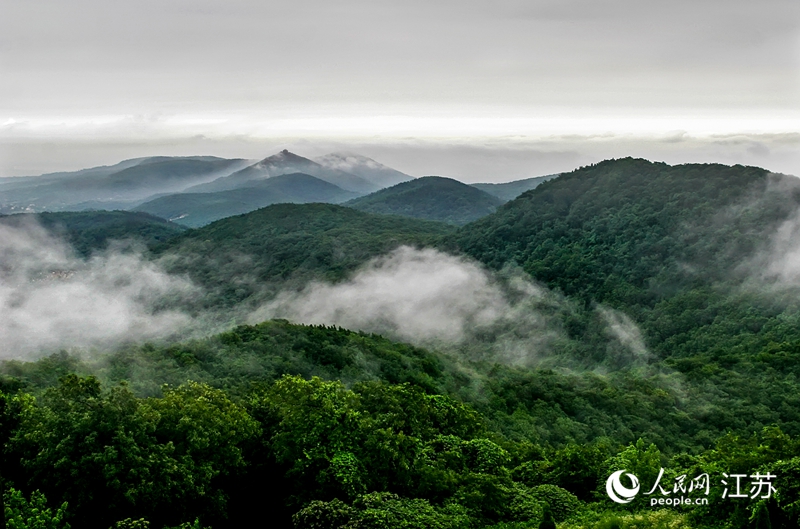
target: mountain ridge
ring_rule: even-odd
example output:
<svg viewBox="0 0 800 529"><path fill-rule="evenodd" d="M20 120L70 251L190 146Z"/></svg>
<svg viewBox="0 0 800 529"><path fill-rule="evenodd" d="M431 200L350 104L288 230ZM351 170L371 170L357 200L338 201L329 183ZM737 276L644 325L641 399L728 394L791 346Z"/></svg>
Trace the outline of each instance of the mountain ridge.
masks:
<svg viewBox="0 0 800 529"><path fill-rule="evenodd" d="M309 159L295 154L285 149L278 153L265 158L228 176L222 177L214 181L187 189L186 192L204 192L225 191L241 187L247 187L248 182L265 179L283 174L294 173L302 173L310 175L335 185L345 190L361 194L368 193L376 190L378 186L358 176L335 169L327 168Z"/></svg>

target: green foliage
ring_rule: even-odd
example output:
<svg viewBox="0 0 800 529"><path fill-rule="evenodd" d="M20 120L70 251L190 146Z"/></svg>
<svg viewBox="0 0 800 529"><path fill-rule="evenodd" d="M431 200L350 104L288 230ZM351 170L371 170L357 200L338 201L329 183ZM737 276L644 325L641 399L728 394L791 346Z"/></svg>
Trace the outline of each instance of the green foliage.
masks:
<svg viewBox="0 0 800 529"><path fill-rule="evenodd" d="M115 523L111 529L150 529L150 522L144 518L136 519L127 518L126 519ZM197 518L194 522L185 522L177 526L171 527L164 527L164 529L204 529ZM211 529L209 526L205 529Z"/></svg>
<svg viewBox="0 0 800 529"><path fill-rule="evenodd" d="M45 496L37 490L30 494L30 499L26 499L21 491L12 488L5 492L5 510L6 528L11 529L70 529L70 524L65 521L67 513L67 504L63 503L55 511L48 507Z"/></svg>
<svg viewBox="0 0 800 529"><path fill-rule="evenodd" d="M558 486L545 484L534 487L531 491L532 496L541 503L547 506L546 512L549 512L553 519L558 522L565 520L578 511L582 505L576 496Z"/></svg>
<svg viewBox="0 0 800 529"><path fill-rule="evenodd" d="M750 193L767 189L767 171L752 167L712 165L671 166L628 158L608 161L576 170L544 183L501 208L496 214L460 231L453 239L470 254L491 265L499 267L509 261L519 262L535 277L568 294L601 302L648 302L647 283L654 278L660 281L662 270L675 275L679 259L694 262L698 258L708 259L702 272L711 278L732 266L730 252L722 251L734 236L740 253L752 248L760 233L753 231L754 224L766 220L773 226L788 208L778 193L769 197L782 207L778 210L758 209L758 215L734 221L734 225L723 225L717 217L724 208L752 198ZM769 225L756 226L765 232Z"/></svg>
<svg viewBox="0 0 800 529"><path fill-rule="evenodd" d="M465 511L456 505L447 505L437 508L424 499L407 499L391 493L371 493L357 497L351 507L336 499L329 502L313 501L293 517L295 529L414 529L422 527L437 529L463 528L471 525Z"/></svg>
<svg viewBox="0 0 800 529"><path fill-rule="evenodd" d="M667 509L660 510L647 510L636 513L627 513L586 511L581 515L573 517L563 524L559 524L559 529L583 529L589 527L600 529L693 529L697 526L691 525L686 514Z"/></svg>
<svg viewBox="0 0 800 529"><path fill-rule="evenodd" d="M761 468L762 473L766 472L770 472L776 476L775 485L777 502L784 516L787 526L800 526L800 457L792 457L791 459L785 460L778 460L777 462L766 464Z"/></svg>
<svg viewBox="0 0 800 529"><path fill-rule="evenodd" d="M279 289L303 284L310 279L338 280L368 260L402 245L426 245L453 229L442 223L391 216L375 215L329 204L277 204L243 215L220 220L199 229L186 232L153 250L170 272L189 275L196 283L206 288L208 292L205 302L208 306L233 305L255 296L250 302L272 295Z"/></svg>
<svg viewBox="0 0 800 529"><path fill-rule="evenodd" d="M150 522L143 518L135 520L129 518L115 523L112 529L150 529Z"/></svg>
<svg viewBox="0 0 800 529"><path fill-rule="evenodd" d="M553 515L549 505L550 504L546 505L542 519L537 529L556 529L556 522Z"/></svg>
<svg viewBox="0 0 800 529"><path fill-rule="evenodd" d="M12 226L19 226L32 218L55 235L61 236L72 246L78 255L85 257L96 251L106 249L111 240L130 240L139 241L148 246L163 242L185 231L182 227L146 213L121 211L82 211L78 212L47 212L35 214L26 214L7 216L0 216L0 223Z"/></svg>
<svg viewBox="0 0 800 529"><path fill-rule="evenodd" d="M216 516L225 509L225 495L215 484L218 476L234 474L244 463L239 445L256 433L256 425L243 409L230 401L222 392L196 383L190 383L175 389L166 389L163 399L138 400L124 385L104 392L95 378L80 378L72 375L62 379L60 386L47 391L39 404L26 410L13 442L30 484L70 502L70 512L82 520L91 515L92 524L84 523L83 527L106 527L123 514L135 512L146 514L152 520L179 521L200 513Z"/></svg>
<svg viewBox="0 0 800 529"><path fill-rule="evenodd" d="M474 412L465 406L439 395L427 395L410 385L383 387L375 383L359 385L348 391L338 382L325 382L317 378L307 381L297 377L283 377L265 393L256 396L249 404L253 415L269 426L265 433L270 440L269 449L278 464L284 466L296 501L302 503L313 497L338 496L350 499L369 489L388 489L403 493L413 492L424 495L451 495L458 486L454 476L466 469L499 471L497 466L504 457L503 450L487 440L463 439L459 434L469 438L479 432L481 427ZM378 398L388 394L389 398Z"/></svg>
<svg viewBox="0 0 800 529"><path fill-rule="evenodd" d="M160 395L162 384L178 385L187 380L197 380L238 393L248 390L251 384L273 382L285 374L341 380L348 384L370 380L383 380L393 383L411 383L430 392L442 392L444 387L455 383L447 366L452 362L445 356L406 344L396 343L378 336L333 327L294 325L284 321L271 321L253 326L240 326L214 337L177 344L147 344L129 347L110 353L91 365L65 353L58 353L34 362L0 361L0 380L12 387L36 391L58 384L58 378L69 373L94 373L105 382L115 384L124 380L134 392L140 395Z"/></svg>
<svg viewBox="0 0 800 529"><path fill-rule="evenodd" d="M456 505L446 505L437 509L424 499L406 499L390 493L372 493L359 497L354 503L354 507L357 511L356 518L345 527L355 529L412 529L420 527L428 527L434 529L455 529L469 526L470 522L466 512Z"/></svg>
<svg viewBox="0 0 800 529"><path fill-rule="evenodd" d="M335 497L333 500L327 502L315 500L310 503L293 515L293 521L295 529L335 529L345 526L355 517L356 511L351 507Z"/></svg>

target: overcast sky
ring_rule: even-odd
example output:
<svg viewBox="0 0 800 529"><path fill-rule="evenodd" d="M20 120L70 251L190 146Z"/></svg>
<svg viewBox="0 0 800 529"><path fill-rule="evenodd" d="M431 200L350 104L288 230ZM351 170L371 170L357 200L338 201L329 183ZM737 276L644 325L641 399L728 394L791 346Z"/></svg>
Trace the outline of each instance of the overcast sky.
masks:
<svg viewBox="0 0 800 529"><path fill-rule="evenodd" d="M202 154L260 158L287 147L302 155L315 156L330 150L355 150L412 174L444 174L469 180L502 180L568 170L603 158L633 155L672 162L715 161L758 165L800 175L800 0L529 0L459 1L304 0L288 2L253 0L0 0L0 177L112 163L128 157L162 154Z"/></svg>

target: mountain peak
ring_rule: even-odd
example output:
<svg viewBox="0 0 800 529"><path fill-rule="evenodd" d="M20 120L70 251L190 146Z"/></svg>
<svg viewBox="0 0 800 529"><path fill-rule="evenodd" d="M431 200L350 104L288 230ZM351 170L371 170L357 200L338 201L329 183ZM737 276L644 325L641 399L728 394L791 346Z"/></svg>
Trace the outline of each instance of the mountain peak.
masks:
<svg viewBox="0 0 800 529"><path fill-rule="evenodd" d="M292 163L300 163L317 165L316 163L306 158L293 153L284 148L278 153L265 158L258 163L258 165L263 166Z"/></svg>

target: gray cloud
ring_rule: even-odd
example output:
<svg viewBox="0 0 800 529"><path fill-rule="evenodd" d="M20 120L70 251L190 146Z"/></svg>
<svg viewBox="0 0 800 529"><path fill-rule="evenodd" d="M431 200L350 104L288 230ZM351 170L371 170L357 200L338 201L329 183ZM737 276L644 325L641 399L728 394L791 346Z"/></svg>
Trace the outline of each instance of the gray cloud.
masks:
<svg viewBox="0 0 800 529"><path fill-rule="evenodd" d="M602 305L595 308L596 328L601 334L597 347L605 347L596 355L590 355L567 336L563 328L563 317L576 310L569 300L536 283L521 270L510 268L491 273L474 261L435 250L401 247L393 252L365 264L346 281L339 283L312 282L299 291L285 291L250 314L249 321L254 323L273 318L284 318L297 323L333 325L356 330L379 333L390 338L449 353L459 358L502 363L519 366L561 369L594 369L602 373L609 369L646 368L651 357L641 331L633 320L624 313Z"/></svg>
<svg viewBox="0 0 800 529"><path fill-rule="evenodd" d="M558 172L614 156L640 156L673 162L760 163L778 172L800 173L796 146L775 146L752 135L796 131L800 105L800 3L793 0L682 0L663 2L574 0L426 1L259 2L252 0L142 1L131 3L94 0L10 0L4 3L0 32L0 177L74 169L153 154L213 155L261 158L277 148L337 142L336 148L307 153L312 156L343 149L359 152L413 175L436 174L493 181ZM738 132L750 137L746 146L732 147L726 140ZM653 126L644 132L628 125L630 116Z"/></svg>
<svg viewBox="0 0 800 529"><path fill-rule="evenodd" d="M782 223L771 238L767 252L758 256L755 261L760 265L758 269L761 276L777 280L779 285L796 287L800 286L800 211L797 211L793 216Z"/></svg>
<svg viewBox="0 0 800 529"><path fill-rule="evenodd" d="M433 341L460 342L466 338L470 329L484 327L494 322L508 310L508 303L502 292L477 265L432 249L417 250L409 247L402 247L387 256L372 261L346 282L338 284L313 282L298 293L285 292L258 310L251 318L256 321L277 317L281 317L308 324L328 324L368 331L387 332L410 342L427 343Z"/></svg>
<svg viewBox="0 0 800 529"><path fill-rule="evenodd" d="M68 246L34 223L18 227L0 225L0 351L0 358L19 358L59 348L94 348L113 347L125 342L167 337L189 327L190 317L178 311L158 307L191 296L196 289L185 279L170 276L132 251L110 250L84 261L73 256Z"/></svg>
<svg viewBox="0 0 800 529"><path fill-rule="evenodd" d="M560 298L517 273L507 271L499 276L490 274L477 263L431 249L418 250L408 247L402 247L389 254L367 263L348 280L337 284L313 282L298 292L283 292L251 314L250 321L256 322L271 318L285 318L299 323L335 325L356 330L380 333L392 338L423 346L458 352L473 359L487 359L515 364L534 365L547 357L551 346L563 336L552 309L563 302Z"/></svg>
<svg viewBox="0 0 800 529"><path fill-rule="evenodd" d="M226 1L120 2L77 0L67 3L54 0L5 1L0 27L0 117L45 116L57 122L66 116L192 114L241 112L273 120L286 115L313 116L344 107L345 114L446 113L453 115L493 115L502 107L512 115L538 115L542 109L561 106L592 112L617 108L685 110L691 115L699 109L794 109L798 103L797 48L800 8L794 0L702 0L662 2L572 0L403 2L347 0L333 4L316 0L289 2Z"/></svg>

